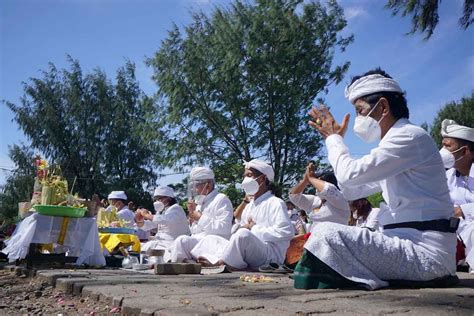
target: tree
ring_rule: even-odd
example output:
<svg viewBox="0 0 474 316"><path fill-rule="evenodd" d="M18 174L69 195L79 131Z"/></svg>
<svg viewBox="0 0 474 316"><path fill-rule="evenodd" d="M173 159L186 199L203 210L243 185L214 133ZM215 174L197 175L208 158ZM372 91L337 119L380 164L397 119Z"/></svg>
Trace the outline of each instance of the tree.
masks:
<svg viewBox="0 0 474 316"><path fill-rule="evenodd" d="M19 105L5 102L14 114L14 118L30 141L33 147L45 154L48 159L62 167L63 173L71 186L76 177L74 191L85 197L89 197L94 193L104 194L113 189L129 190L129 196L137 202L147 197L143 189L144 184L154 184L156 177L154 170L158 157L156 146L156 116L154 100L146 97L140 89L134 73L135 65L129 62L117 70L115 85L108 79L103 71L96 69L91 74L83 75L79 62L68 56L70 69L58 70L52 63L42 74L42 78L31 78L29 82L24 83L24 94Z"/></svg>
<svg viewBox="0 0 474 316"><path fill-rule="evenodd" d="M33 152L30 147L23 145L22 146L14 145L9 150L9 157L12 160L16 167L7 178L6 182L3 189L0 193L0 224L4 221L9 223L16 218L18 211L18 202L30 202L33 191L33 187L36 168L33 163Z"/></svg>
<svg viewBox="0 0 474 316"><path fill-rule="evenodd" d="M349 67L349 62L336 66L331 65L336 48L342 51L354 40L352 36L344 38L337 34L347 25L342 10L334 0L325 5L315 2L306 3L302 0L257 0L254 5L236 0L228 9L216 8L210 16L199 13L193 14L193 22L184 29L184 33L175 25L154 56L146 61L154 70L154 79L158 86L162 104L160 118L168 124L166 149L176 158L176 167L200 163L209 163L216 173L218 180L230 183L240 180L243 169L241 159L263 158L270 162L275 170L275 181L281 185L290 183L303 172L307 161L320 154L320 138L307 127L307 113L316 96L325 91L328 85L340 82Z"/></svg>
<svg viewBox="0 0 474 316"><path fill-rule="evenodd" d="M442 108L438 112L432 124L428 128L431 135L437 144L440 149L441 147L442 138L441 133L441 122L445 119L450 119L456 121L458 124L471 127L474 127L474 93L472 93L470 97L463 97L459 102L454 101L447 104Z"/></svg>
<svg viewBox="0 0 474 316"><path fill-rule="evenodd" d="M438 23L439 19L438 8L442 0L388 0L388 1L385 7L392 10L392 14L396 15L401 12L401 16L412 15L412 29L408 34L413 34L419 31L421 33L425 33L425 40L429 39L432 35ZM467 29L471 25L474 20L472 16L474 8L474 0L464 0L463 12L462 16L459 20L459 24L463 29Z"/></svg>

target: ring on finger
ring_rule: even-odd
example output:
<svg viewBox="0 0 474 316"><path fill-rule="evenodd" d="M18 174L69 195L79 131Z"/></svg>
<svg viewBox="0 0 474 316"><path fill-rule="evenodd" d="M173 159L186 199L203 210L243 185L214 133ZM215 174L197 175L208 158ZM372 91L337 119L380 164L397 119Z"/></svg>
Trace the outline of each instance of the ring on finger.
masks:
<svg viewBox="0 0 474 316"><path fill-rule="evenodd" d="M315 123L318 125L322 125L322 121L318 118Z"/></svg>

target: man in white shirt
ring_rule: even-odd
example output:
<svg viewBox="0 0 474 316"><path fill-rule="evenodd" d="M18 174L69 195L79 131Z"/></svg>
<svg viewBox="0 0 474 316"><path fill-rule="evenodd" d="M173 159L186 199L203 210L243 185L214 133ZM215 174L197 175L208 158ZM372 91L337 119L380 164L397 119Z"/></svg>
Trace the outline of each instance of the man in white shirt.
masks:
<svg viewBox="0 0 474 316"><path fill-rule="evenodd" d="M473 274L474 264L474 253L473 249L474 245L474 170L473 166L474 158L474 128L460 125L452 120L446 119L442 121L441 134L443 137L443 147L440 152L444 165L447 169L446 173L451 199L454 205L455 216L461 219L457 234L465 245L466 261L470 267L469 271Z"/></svg>
<svg viewBox="0 0 474 316"><path fill-rule="evenodd" d="M172 262L181 262L195 259L191 253L191 251L201 239L208 235L216 235L228 239L231 233L233 213L233 207L231 202L226 195L218 192L215 186L214 174L212 170L206 167L196 167L191 171L188 183L192 197L188 203L188 215L191 222L191 236L180 236L175 240L170 249Z"/></svg>
<svg viewBox="0 0 474 316"><path fill-rule="evenodd" d="M343 138L349 122L349 114L345 116L341 125L336 122L326 107L314 108L309 112L313 120L309 124L325 138L328 157L344 195L349 200L355 200L381 191L387 204L382 204L382 214L380 220L384 227L383 233L362 228L329 223L320 223L314 228L317 234L312 234L305 246L306 251L296 270L295 288L348 287L356 285L372 290L390 285L388 281L400 282L404 280L426 282L441 279L449 284L457 281L455 266L456 220L449 219L454 215L441 158L433 139L421 128L413 125L408 121L409 113L403 91L397 82L379 68L354 78L346 90L346 96L355 107L357 114L353 131L366 142L380 142L368 155L358 159L352 158Z"/></svg>
<svg viewBox="0 0 474 316"><path fill-rule="evenodd" d="M198 261L206 265L226 265L233 270L241 270L249 267L256 268L270 263L283 264L290 241L294 236L294 229L288 215L286 206L284 201L274 196L271 190L271 184L274 179L274 172L271 166L261 160L256 159L245 163L244 181L241 183L246 195L252 199L243 210L240 220L236 220L234 227L234 232L229 241L216 236L209 236L202 240L193 250L194 256L198 257Z"/></svg>
<svg viewBox="0 0 474 316"><path fill-rule="evenodd" d="M117 216L121 219L125 221L125 226L131 228L134 226L134 220L135 216L134 212L129 209L127 203L127 196L124 191L113 191L108 195L108 199L111 204L111 206L115 208L117 212Z"/></svg>
<svg viewBox="0 0 474 316"><path fill-rule="evenodd" d="M137 217L138 217L137 226L146 231L157 229L157 232L154 237L150 237L151 240L142 244L141 250L146 251L149 249L168 249L176 238L182 235L190 235L190 231L186 215L183 209L178 203L176 199L174 190L168 186L158 186L154 192L154 207L156 214L151 214L147 209L139 209ZM169 258L169 252L166 252L164 258L165 263Z"/></svg>

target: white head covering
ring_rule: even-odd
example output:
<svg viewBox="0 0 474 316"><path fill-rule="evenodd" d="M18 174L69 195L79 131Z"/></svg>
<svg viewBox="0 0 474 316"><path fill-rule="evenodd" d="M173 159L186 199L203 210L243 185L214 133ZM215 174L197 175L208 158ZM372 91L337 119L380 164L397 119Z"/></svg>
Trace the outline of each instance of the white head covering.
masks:
<svg viewBox="0 0 474 316"><path fill-rule="evenodd" d="M159 186L155 189L153 197L160 196L164 196L173 198L175 197L175 193L173 189L171 187L167 186Z"/></svg>
<svg viewBox="0 0 474 316"><path fill-rule="evenodd" d="M127 196L124 191L112 191L108 196L108 200L115 199L127 200Z"/></svg>
<svg viewBox="0 0 474 316"><path fill-rule="evenodd" d="M203 180L214 179L214 173L210 168L206 167L196 167L192 169L190 173L190 180Z"/></svg>
<svg viewBox="0 0 474 316"><path fill-rule="evenodd" d="M474 128L472 128L464 126L458 124L453 120L448 119L444 119L441 124L441 135L444 137L450 137L469 141L474 142Z"/></svg>
<svg viewBox="0 0 474 316"><path fill-rule="evenodd" d="M261 160L257 159L254 159L248 162L244 161L244 165L246 169L253 168L259 171L265 175L268 179L269 181L273 182L274 180L274 171L272 167L272 166Z"/></svg>
<svg viewBox="0 0 474 316"><path fill-rule="evenodd" d="M394 80L390 78L387 78L379 74L373 74L371 75L363 76L350 85L346 86L345 91L345 96L352 104L358 99L365 96L376 93L383 92L396 92L403 93L398 83Z"/></svg>

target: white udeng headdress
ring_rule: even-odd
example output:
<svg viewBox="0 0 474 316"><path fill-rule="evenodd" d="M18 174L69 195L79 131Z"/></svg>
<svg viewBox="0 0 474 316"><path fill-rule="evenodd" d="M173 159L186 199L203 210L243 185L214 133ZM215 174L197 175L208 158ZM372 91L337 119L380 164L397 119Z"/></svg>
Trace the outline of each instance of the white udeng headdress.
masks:
<svg viewBox="0 0 474 316"><path fill-rule="evenodd" d="M472 128L457 124L458 123L453 120L447 119L444 119L441 124L441 135L444 137L449 137L466 140L469 141L474 142L474 128Z"/></svg>
<svg viewBox="0 0 474 316"><path fill-rule="evenodd" d="M403 92L398 83L394 80L383 76L378 74L373 74L371 75L363 76L350 85L346 86L345 91L345 96L352 104L358 99L365 96L376 93L383 92L396 92L403 93Z"/></svg>
<svg viewBox="0 0 474 316"><path fill-rule="evenodd" d="M244 161L244 164L245 168L253 168L259 171L265 175L268 179L269 181L273 182L274 180L274 171L272 167L270 165L263 161L258 159L254 159L248 162Z"/></svg>
<svg viewBox="0 0 474 316"><path fill-rule="evenodd" d="M167 186L160 186L156 188L154 192L154 197L159 196L164 196L173 198L175 197L175 193L173 189L171 187Z"/></svg>

